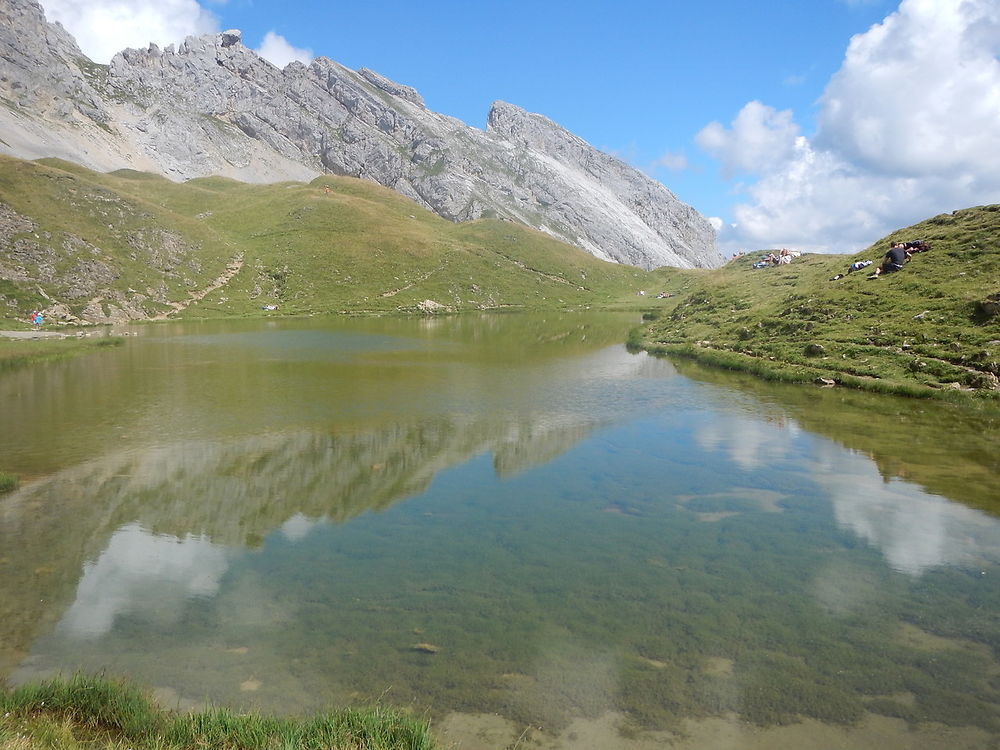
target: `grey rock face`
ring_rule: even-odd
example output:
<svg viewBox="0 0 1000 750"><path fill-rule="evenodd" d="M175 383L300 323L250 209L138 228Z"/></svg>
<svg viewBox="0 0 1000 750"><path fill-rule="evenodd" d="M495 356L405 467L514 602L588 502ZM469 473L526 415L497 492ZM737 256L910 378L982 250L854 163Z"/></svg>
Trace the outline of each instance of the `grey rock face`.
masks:
<svg viewBox="0 0 1000 750"><path fill-rule="evenodd" d="M3 96L12 104L37 116L49 117L57 121L70 122L82 115L99 124L107 123L109 117L100 95L91 83L100 77L100 68L83 55L73 39L60 25L47 23L41 8L35 3L8 2L0 3L0 83Z"/></svg>
<svg viewBox="0 0 1000 750"><path fill-rule="evenodd" d="M353 71L327 58L276 68L241 43L239 31L189 38L177 47L124 50L106 67L88 61L60 26L47 23L35 0L4 0L0 13L0 93L13 107L0 107L0 151L27 158L56 154L96 169L139 168L180 179L217 174L252 182L310 179L324 173L361 177L393 189L454 222L489 216L524 223L609 260L640 266L714 267L721 264L710 223L657 182L592 146L545 118L500 101L493 105L485 131L428 110L418 92L367 69Z"/></svg>

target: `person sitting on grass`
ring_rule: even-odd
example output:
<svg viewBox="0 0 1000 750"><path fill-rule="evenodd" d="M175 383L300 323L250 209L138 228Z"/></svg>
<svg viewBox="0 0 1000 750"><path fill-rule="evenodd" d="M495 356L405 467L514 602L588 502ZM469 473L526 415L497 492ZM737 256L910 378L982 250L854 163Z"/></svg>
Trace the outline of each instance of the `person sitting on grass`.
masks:
<svg viewBox="0 0 1000 750"><path fill-rule="evenodd" d="M884 257L881 265L875 269L874 273L867 278L871 279L876 279L883 273L892 273L901 270L909 259L910 255L900 242L894 242L891 247Z"/></svg>

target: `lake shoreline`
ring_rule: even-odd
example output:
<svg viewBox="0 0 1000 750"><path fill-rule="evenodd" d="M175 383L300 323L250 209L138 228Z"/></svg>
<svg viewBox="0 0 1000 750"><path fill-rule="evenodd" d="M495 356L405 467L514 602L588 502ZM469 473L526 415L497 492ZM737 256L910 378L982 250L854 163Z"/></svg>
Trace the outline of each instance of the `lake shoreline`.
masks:
<svg viewBox="0 0 1000 750"><path fill-rule="evenodd" d="M912 383L857 376L781 361L775 361L731 350L713 348L709 342L691 342L679 344L638 346L653 356L679 357L722 370L747 374L767 382L828 388L840 387L871 393L919 399L933 399L982 408L1000 409L1000 392L963 386L956 382L948 390Z"/></svg>
<svg viewBox="0 0 1000 750"><path fill-rule="evenodd" d="M428 722L400 711L379 706L362 709L341 709L302 719L282 718L211 707L199 712L164 711L141 690L126 682L78 674L68 679L59 678L0 691L0 747L24 750L74 748L84 744L94 747L168 748L172 750L199 750L238 747L248 750L267 750L275 746L348 750L361 746L375 750L437 750L440 746L431 735Z"/></svg>
<svg viewBox="0 0 1000 750"><path fill-rule="evenodd" d="M381 707L338 709L303 718L278 717L258 712L236 712L211 706L187 711L164 709L148 692L128 682L77 674L70 678L58 678L0 691L0 748L70 750L84 743L97 748L133 747L178 750L198 750L240 746L249 750L269 750L276 742L303 748L321 747L331 750L350 750L360 743L373 750L490 750L497 747L548 748L552 750L653 750L667 745L682 750L706 750L737 745L748 750L779 750L810 746L848 745L902 750L917 745L928 750L947 750L959 743L973 750L991 748L991 734L978 727L954 727L932 722L911 725L903 719L868 713L853 725L831 724L805 717L791 724L763 727L746 723L734 714L686 719L676 731L634 731L621 713L609 712L591 718L579 717L559 732L519 724L498 715L452 712L434 724L403 711Z"/></svg>
<svg viewBox="0 0 1000 750"><path fill-rule="evenodd" d="M90 353L104 348L121 346L125 340L119 336L93 335L87 332L71 333L29 330L25 331L6 331L0 331L0 372L47 361Z"/></svg>

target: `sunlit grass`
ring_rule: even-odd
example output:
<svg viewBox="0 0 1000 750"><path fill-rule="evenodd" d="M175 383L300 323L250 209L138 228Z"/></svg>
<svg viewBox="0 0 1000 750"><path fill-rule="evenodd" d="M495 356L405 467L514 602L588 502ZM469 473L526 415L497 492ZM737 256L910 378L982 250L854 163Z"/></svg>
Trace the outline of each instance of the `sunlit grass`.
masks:
<svg viewBox="0 0 1000 750"><path fill-rule="evenodd" d="M880 393L953 398L957 391L996 403L999 395L997 376L1000 372L1000 321L984 316L982 302L1000 289L1000 206L984 206L940 216L896 232L854 256L805 255L784 266L754 269L755 254L739 258L714 273L680 273L675 283L685 279L676 296L664 300L644 332L630 341L651 351L694 358L702 362L778 381L809 383L823 377L844 386ZM865 259L879 262L891 240L930 240L931 252L917 253L902 271L873 280L864 272L845 274L850 262Z"/></svg>
<svg viewBox="0 0 1000 750"><path fill-rule="evenodd" d="M153 705L144 694L129 685L104 679L78 675L66 680L60 679L28 685L0 693L0 750L72 750L76 748L151 750L273 750L280 747L301 750L433 750L436 746L425 722L386 708L341 710L307 719L280 718L216 709L181 715L164 712Z"/></svg>
<svg viewBox="0 0 1000 750"><path fill-rule="evenodd" d="M26 272L35 279L0 281L0 293L9 301L7 315L24 321L31 310L60 300L76 315L82 315L88 299L101 298L122 308L126 300L151 315L168 310L167 302L191 304L179 315L203 318L273 315L424 313L430 299L436 312L637 306L645 300L635 293L649 285L649 272L609 262L516 223L487 219L461 224L448 222L396 192L364 180L325 176L308 183L252 185L221 178L196 179L180 184L128 170L103 175L54 158L31 162L0 156L0 200L14 212L24 230L10 238L26 247ZM213 286L231 268L236 270L221 287L192 302L192 296ZM94 256L95 271L79 271L80 255Z"/></svg>

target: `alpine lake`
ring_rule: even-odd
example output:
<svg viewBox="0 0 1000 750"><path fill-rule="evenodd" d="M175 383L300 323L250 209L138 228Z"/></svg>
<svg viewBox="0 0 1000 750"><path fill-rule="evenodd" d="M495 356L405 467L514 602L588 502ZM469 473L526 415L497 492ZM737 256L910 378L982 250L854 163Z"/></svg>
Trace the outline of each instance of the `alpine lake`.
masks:
<svg viewBox="0 0 1000 750"><path fill-rule="evenodd" d="M388 704L428 717L443 747L473 750L516 748L998 748L1000 740L1000 418L944 403L805 386L781 386L626 350L623 342L637 315L549 313L444 317L175 322L134 327L124 346L0 374L0 469L19 476L20 486L0 498L0 679L11 685L79 671L125 678L151 691L163 707L183 709L220 705L277 714L311 714L334 706Z"/></svg>

